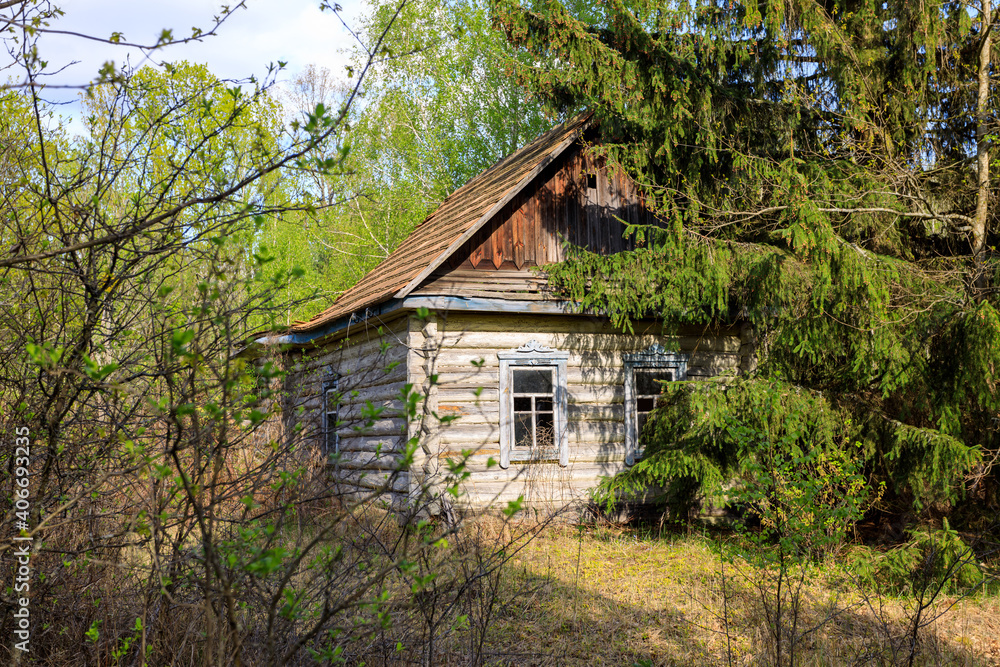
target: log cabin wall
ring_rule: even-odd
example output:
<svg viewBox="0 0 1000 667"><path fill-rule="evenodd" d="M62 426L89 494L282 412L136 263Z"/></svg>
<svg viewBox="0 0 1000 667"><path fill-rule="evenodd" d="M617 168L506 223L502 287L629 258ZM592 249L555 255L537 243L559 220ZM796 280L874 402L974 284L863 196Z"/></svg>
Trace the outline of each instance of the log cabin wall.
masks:
<svg viewBox="0 0 1000 667"><path fill-rule="evenodd" d="M512 500L524 493L527 504L560 506L587 499L587 491L597 485L600 479L625 469L624 353L641 351L655 343L673 345L690 355L686 372L689 380L739 373L745 355L739 327L721 330L710 335L692 331L673 339L659 335L660 324L652 322L637 323L635 335L616 330L604 319L584 316L490 315L454 311L438 313L432 324L411 317L408 381L420 386L433 373L439 380L428 399L438 415L459 417L453 422L423 434L434 461L418 461L416 468L446 470L445 459L460 457L464 449L475 452L468 461L471 477L464 485L460 503L468 507L483 507ZM507 469L488 465L489 459L500 460L500 366L497 354L522 346L532 340L552 349L568 351L567 375L569 464L564 468L556 462L512 462Z"/></svg>
<svg viewBox="0 0 1000 667"><path fill-rule="evenodd" d="M635 248L634 240L624 237L627 224L657 224L656 218L644 207L637 187L625 174L608 169L604 163L588 156L579 143L547 168L509 202L413 294L418 295L447 295L523 299L545 299L545 281L531 269L562 261L564 257L564 241L600 254L611 254Z"/></svg>
<svg viewBox="0 0 1000 667"><path fill-rule="evenodd" d="M584 315L554 315L552 304L513 303L554 299L536 268L564 260L564 242L606 255L635 248L633 239L623 237L627 224L657 224L630 179L588 156L579 141L543 169L413 291L401 296L394 320L384 320L381 334L373 326L355 325L346 339L339 333L319 347L287 353L294 358L287 382L286 432L302 432L323 448L323 388L331 372L340 373L339 457L330 472L351 494L380 487L389 479L389 501L397 505L417 498L426 485L437 485L447 473L446 461L473 452L460 504L480 508L524 495L529 505L562 505L586 499L590 488L626 467L626 354L640 353L656 343L685 354L688 380L745 372L755 365L756 349L751 330L744 325L713 331L683 331L675 338L662 336L659 322L639 322L633 335L614 329L606 319ZM501 455L501 356L532 341L561 353L560 374L565 367L567 466L553 461L511 462L507 469L487 464ZM418 317L406 299L439 296L464 298L437 301L491 312L455 310ZM407 382L425 397L418 408L423 418L407 422L399 393ZM409 438L419 444L412 467L402 474L393 474ZM384 409L372 425L364 425L363 409L368 402ZM497 192L470 192L469 198L499 197ZM459 419L443 426L435 415ZM472 306L466 298L481 299Z"/></svg>
<svg viewBox="0 0 1000 667"><path fill-rule="evenodd" d="M380 333L377 325L358 325L321 347L288 352L288 371L285 377L283 416L287 437L300 437L323 453L327 442L324 431L324 388L335 373L339 377L337 391L341 397L338 412L339 455L329 467L342 492L348 495L368 492L383 488L388 482L386 500L394 505L402 501L409 487L408 472L394 474L405 444L406 421L399 393L407 377L407 317L402 313L393 320L382 323ZM364 413L368 402L382 410L370 425Z"/></svg>

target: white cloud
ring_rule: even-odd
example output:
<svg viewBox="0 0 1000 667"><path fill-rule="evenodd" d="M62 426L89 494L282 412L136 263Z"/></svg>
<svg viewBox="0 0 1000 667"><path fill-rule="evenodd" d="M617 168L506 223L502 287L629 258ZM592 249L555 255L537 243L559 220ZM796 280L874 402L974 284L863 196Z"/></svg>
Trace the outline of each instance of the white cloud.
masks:
<svg viewBox="0 0 1000 667"><path fill-rule="evenodd" d="M344 72L354 40L331 11L319 11L319 0L251 0L245 9L238 10L219 28L217 36L207 37L201 42L173 47L154 53L153 60L187 60L206 64L213 73L223 78L242 79L250 76L263 77L270 62L287 61L286 79L310 63L326 67L336 74ZM175 37L190 35L192 27L208 28L220 6L203 0L66 0L61 6L66 15L50 26L55 29L106 38L119 31L128 42L154 43L163 29L172 29ZM141 52L65 35L44 35L39 42L40 55L49 62L49 71L64 70L48 79L52 84L77 85L93 80L104 61L112 60L119 66L127 60L133 66L151 62ZM341 1L343 18L354 28L367 8L366 0ZM73 115L78 91L52 89L45 96L54 101L69 102L63 113Z"/></svg>

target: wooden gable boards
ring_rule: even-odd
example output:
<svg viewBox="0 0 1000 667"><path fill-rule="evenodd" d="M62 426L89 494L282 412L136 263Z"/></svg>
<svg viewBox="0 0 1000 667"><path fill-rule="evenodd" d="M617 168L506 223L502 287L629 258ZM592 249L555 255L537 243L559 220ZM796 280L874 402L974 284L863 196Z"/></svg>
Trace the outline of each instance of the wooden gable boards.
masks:
<svg viewBox="0 0 1000 667"><path fill-rule="evenodd" d="M402 299L412 294L463 294L482 296L526 295L530 298L544 298L544 280L531 273L530 268L563 261L564 241L605 255L633 248L631 240L623 237L626 224L651 224L655 219L643 206L636 186L625 174L611 172L585 153L581 136L590 121L587 113L556 127L460 187L388 257L331 306L307 322L293 324L292 332L312 332L357 311L393 299Z"/></svg>

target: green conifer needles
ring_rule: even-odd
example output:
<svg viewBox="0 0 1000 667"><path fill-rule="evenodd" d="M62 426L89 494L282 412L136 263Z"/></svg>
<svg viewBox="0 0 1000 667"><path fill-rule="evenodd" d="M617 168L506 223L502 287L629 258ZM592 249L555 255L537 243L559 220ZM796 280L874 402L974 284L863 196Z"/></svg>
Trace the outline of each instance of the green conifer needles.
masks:
<svg viewBox="0 0 1000 667"><path fill-rule="evenodd" d="M698 430L695 409L711 395L747 394L745 401L726 400L725 414L743 420L753 393L775 383L827 402L842 421L849 414L865 445L866 466L893 484L899 498L925 505L931 498L960 497L963 475L985 449L995 449L1000 403L995 392L1000 364L995 213L987 212L986 251L976 249L975 219L985 194L975 172L977 155L994 150L977 93L987 88L986 109L997 108L989 72L996 55L985 36L994 16L981 16L975 4L945 2L770 0L763 2L607 0L587 4L491 0L494 20L516 46L535 55L517 70L523 83L557 109L590 108L598 125L594 153L633 176L664 223L657 229L633 228L639 249L608 258L577 251L550 272L552 282L587 309L607 313L621 327L640 317L661 317L669 331L682 324L752 323L761 346L759 374L768 382L705 387L671 408L684 426L623 480L675 485L678 479L700 479L709 488L728 473L717 454L719 438ZM997 495L993 477L981 469L976 488L981 500ZM816 423L802 433L837 439ZM760 430L780 428L783 418L771 414Z"/></svg>

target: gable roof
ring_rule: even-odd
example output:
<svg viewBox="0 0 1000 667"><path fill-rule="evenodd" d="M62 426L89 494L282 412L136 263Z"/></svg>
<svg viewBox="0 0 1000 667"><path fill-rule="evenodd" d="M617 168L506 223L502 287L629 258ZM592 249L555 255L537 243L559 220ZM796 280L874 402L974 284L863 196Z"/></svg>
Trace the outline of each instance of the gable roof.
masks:
<svg viewBox="0 0 1000 667"><path fill-rule="evenodd" d="M587 125L591 114L585 113L559 125L478 175L453 193L405 239L400 246L353 287L342 294L332 306L305 322L297 322L290 328L294 332L311 331L356 311L392 298L402 298L411 292L546 167L569 147Z"/></svg>

